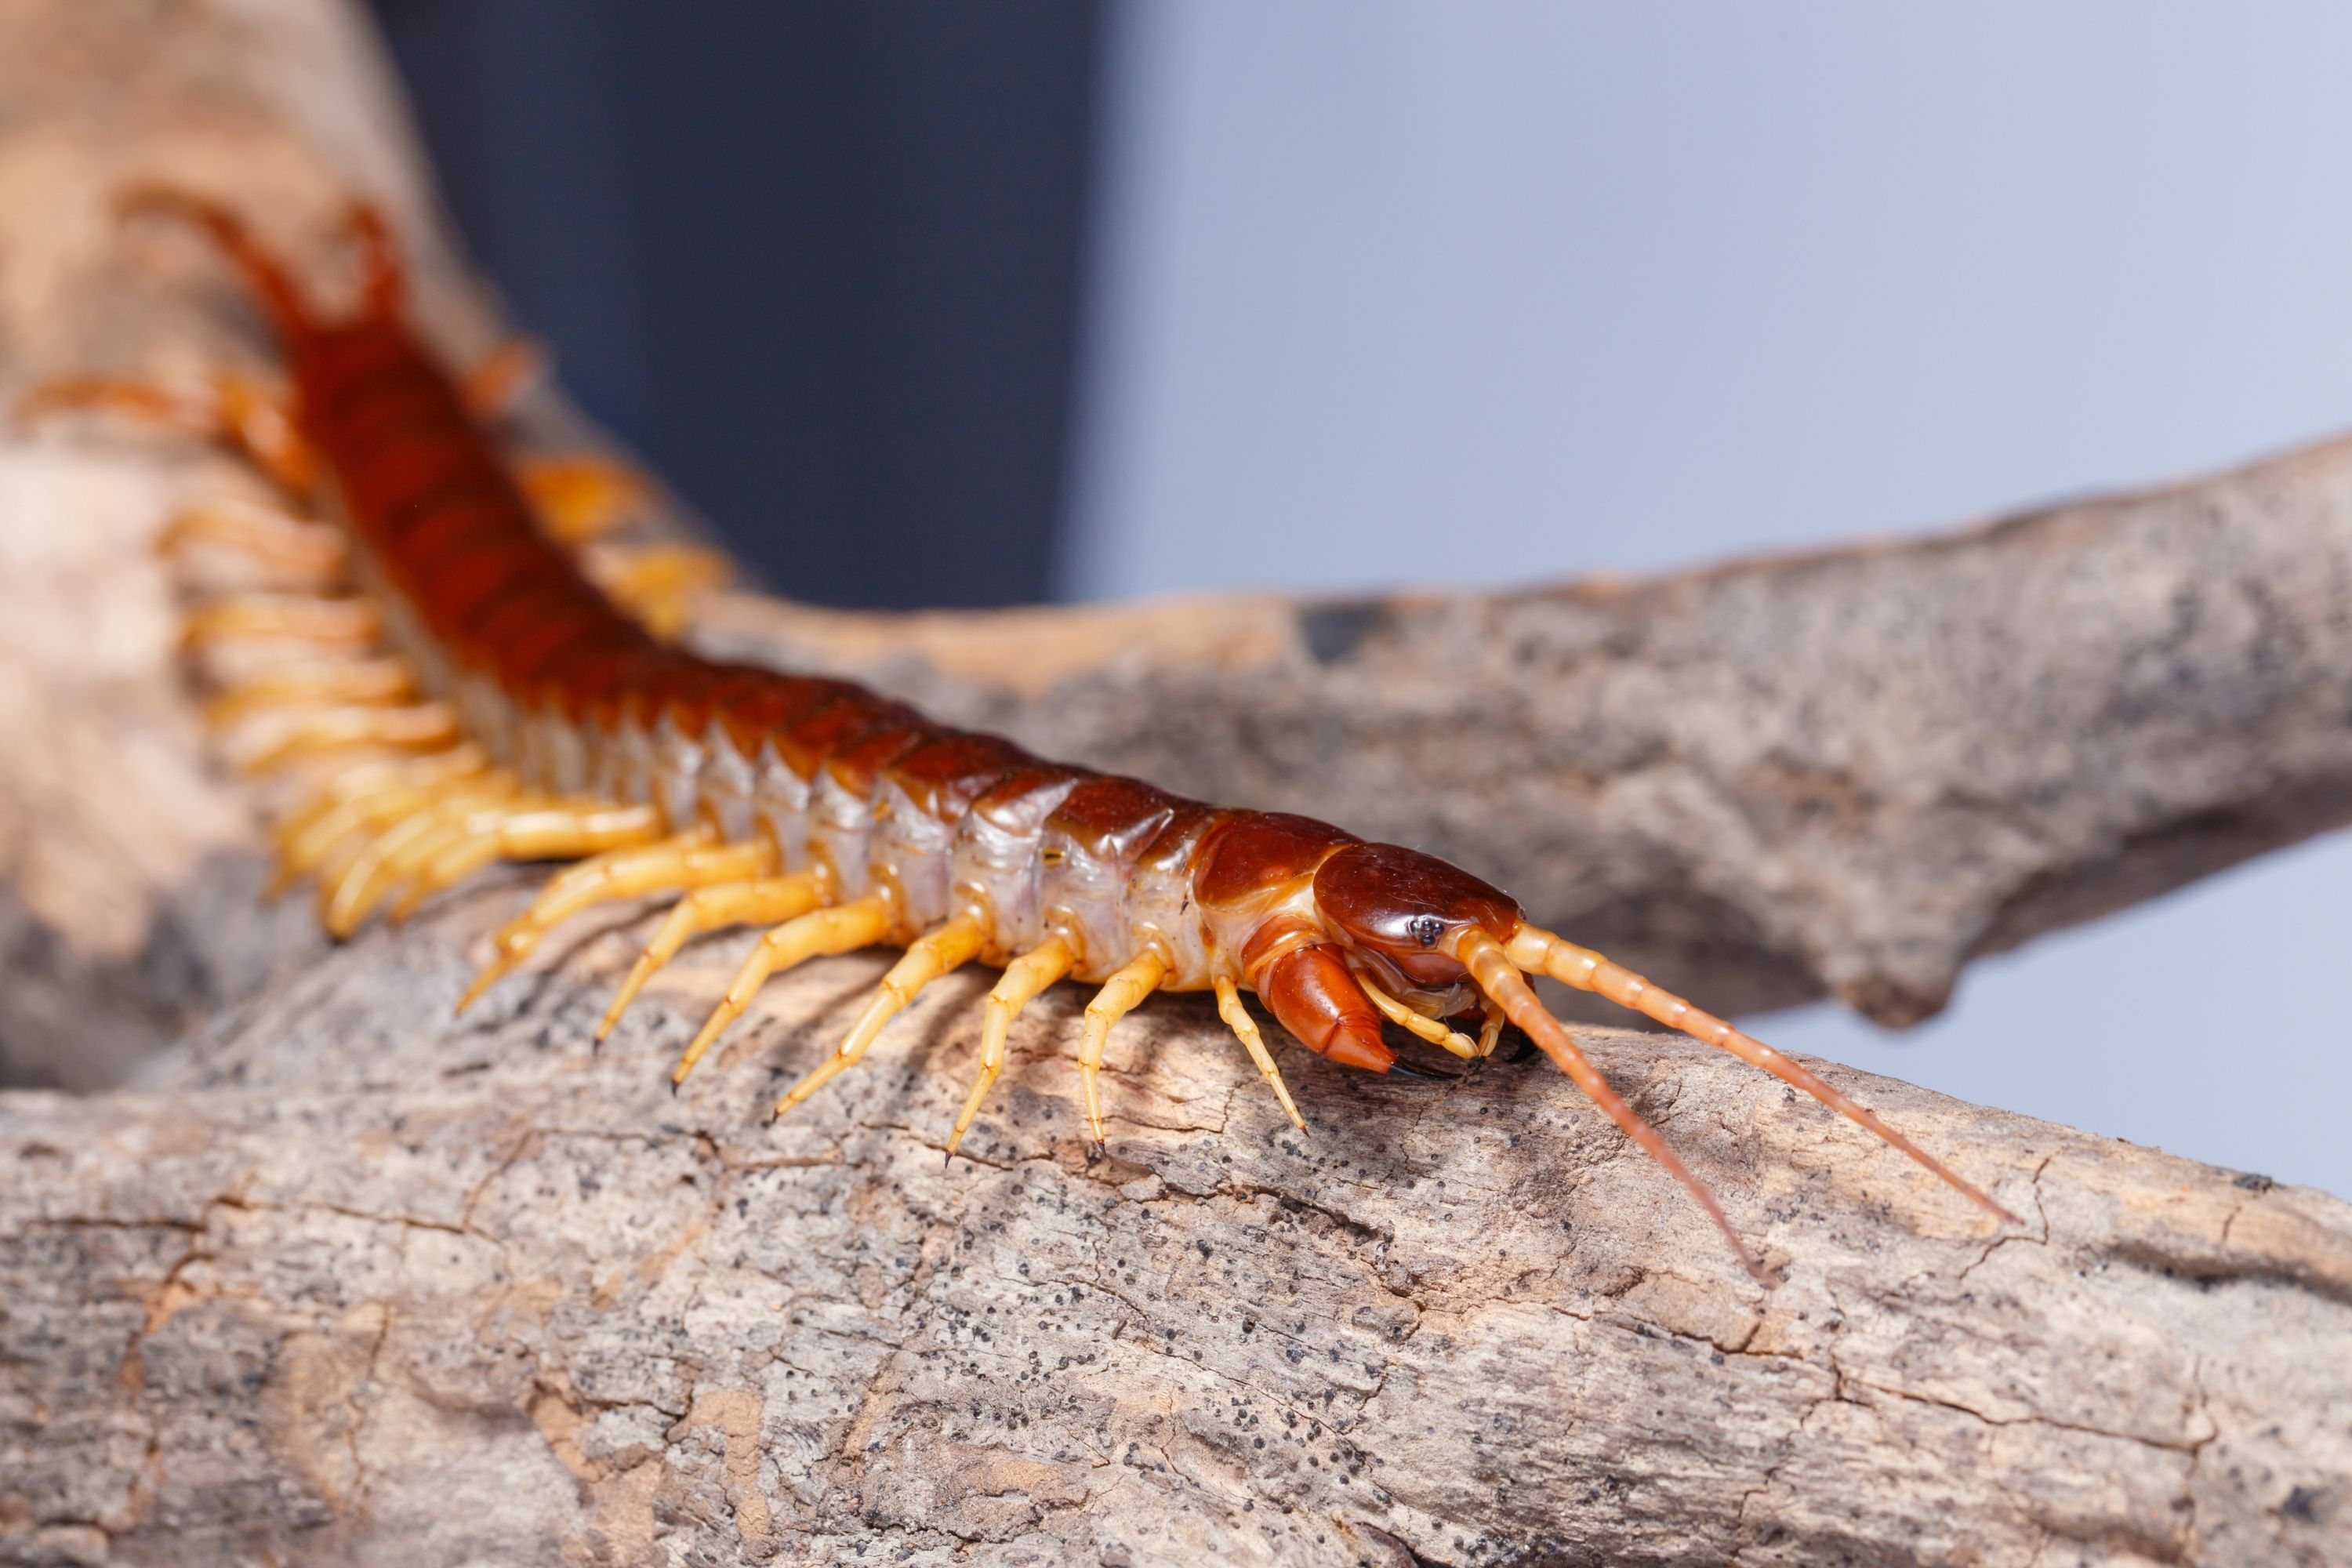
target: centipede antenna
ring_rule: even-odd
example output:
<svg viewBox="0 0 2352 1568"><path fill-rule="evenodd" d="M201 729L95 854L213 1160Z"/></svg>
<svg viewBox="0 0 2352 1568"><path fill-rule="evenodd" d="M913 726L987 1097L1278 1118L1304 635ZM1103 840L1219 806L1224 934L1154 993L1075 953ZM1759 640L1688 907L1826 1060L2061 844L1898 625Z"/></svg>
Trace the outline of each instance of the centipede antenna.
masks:
<svg viewBox="0 0 2352 1568"><path fill-rule="evenodd" d="M1521 1028L1631 1140L1657 1161L1682 1184L1718 1229L1751 1278L1767 1289L1776 1289L1780 1282L1763 1269L1733 1228L1709 1188L1686 1168L1658 1131L1618 1094L1541 1004L1498 942L1474 927L1465 936L1457 953L1482 991L1502 1007L1510 1021Z"/></svg>
<svg viewBox="0 0 2352 1568"><path fill-rule="evenodd" d="M159 184L143 184L128 188L119 199L118 210L125 218L153 215L169 216L192 224L205 232L237 268L281 336L291 342L308 334L311 325L309 309L278 260L254 238L241 219L218 204L183 188Z"/></svg>
<svg viewBox="0 0 2352 1568"><path fill-rule="evenodd" d="M2022 1224L2019 1217L1858 1103L1783 1054L1601 955L1531 925L1523 924L1505 951L1510 962L1523 971L1544 973L1572 987L1591 992L1762 1068L1875 1134L1979 1206L2009 1224Z"/></svg>

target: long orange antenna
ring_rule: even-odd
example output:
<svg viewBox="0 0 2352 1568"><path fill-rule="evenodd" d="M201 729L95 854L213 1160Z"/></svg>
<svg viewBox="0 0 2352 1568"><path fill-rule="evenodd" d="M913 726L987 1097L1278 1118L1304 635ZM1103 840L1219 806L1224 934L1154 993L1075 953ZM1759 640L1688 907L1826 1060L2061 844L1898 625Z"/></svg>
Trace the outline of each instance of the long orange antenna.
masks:
<svg viewBox="0 0 2352 1568"><path fill-rule="evenodd" d="M281 337L290 340L307 333L312 325L309 310L282 267L254 237L237 216L209 199L179 187L159 184L139 184L123 193L118 209L126 216L158 215L177 218L203 229L235 264Z"/></svg>
<svg viewBox="0 0 2352 1568"><path fill-rule="evenodd" d="M1875 1134L1992 1215L2013 1225L2023 1223L2014 1215L1856 1102L1780 1052L1599 954L1531 925L1522 924L1507 947L1506 955L1520 970L1547 974L1574 988L1594 993L1654 1020L1730 1053L1783 1080Z"/></svg>
<svg viewBox="0 0 2352 1568"><path fill-rule="evenodd" d="M1482 991L1559 1067L1628 1137L1665 1168L1685 1189L1715 1224L1749 1275L1769 1290L1780 1283L1760 1267L1733 1228L1708 1187L1684 1165L1660 1133L1622 1099L1573 1042L1562 1026L1548 1013L1499 943L1474 926L1464 937L1457 953Z"/></svg>

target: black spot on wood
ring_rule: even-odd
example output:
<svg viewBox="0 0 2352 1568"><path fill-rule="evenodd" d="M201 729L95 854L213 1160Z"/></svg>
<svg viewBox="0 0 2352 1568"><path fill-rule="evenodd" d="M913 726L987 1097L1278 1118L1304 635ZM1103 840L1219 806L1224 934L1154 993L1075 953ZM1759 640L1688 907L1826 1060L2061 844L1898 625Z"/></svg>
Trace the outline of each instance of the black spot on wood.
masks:
<svg viewBox="0 0 2352 1568"><path fill-rule="evenodd" d="M1387 620L1388 606L1370 601L1322 605L1303 608L1298 614L1299 629L1311 657L1319 664L1329 665L1347 658Z"/></svg>

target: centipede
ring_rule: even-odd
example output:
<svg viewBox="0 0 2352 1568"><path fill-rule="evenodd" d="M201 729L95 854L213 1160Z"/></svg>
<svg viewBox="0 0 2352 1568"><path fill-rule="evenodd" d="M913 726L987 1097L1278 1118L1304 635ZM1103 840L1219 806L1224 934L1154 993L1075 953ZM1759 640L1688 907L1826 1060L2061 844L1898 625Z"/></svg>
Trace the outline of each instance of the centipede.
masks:
<svg viewBox="0 0 2352 1568"><path fill-rule="evenodd" d="M226 447L252 465L271 501L197 502L165 529L164 553L199 545L242 555L259 582L191 597L184 635L191 654L242 653L213 683L208 717L225 731L268 719L270 737L243 765L299 780L271 829L280 884L310 883L327 931L342 939L507 861L562 866L494 939L460 1012L522 965L563 922L617 900L675 899L593 1031L603 1043L653 975L695 939L740 926L763 932L669 1075L679 1087L772 976L794 965L877 946L903 949L842 1039L774 1103L780 1119L857 1064L923 989L968 963L1002 971L985 1002L976 1076L941 1148L950 1163L1005 1068L1010 1028L1032 1000L1064 980L1092 986L1076 1047L1083 1114L1093 1150L1107 1144L1099 1073L1111 1031L1160 992L1204 992L1297 1130L1307 1129L1244 993L1309 1053L1366 1074L1402 1068L1386 1026L1465 1060L1489 1057L1512 1026L1685 1191L1760 1286L1774 1285L1706 1185L1597 1068L1529 983L1545 975L1740 1058L1866 1130L2003 1224L2018 1216L1807 1067L1602 955L1537 925L1507 893L1439 858L1297 815L1208 805L1135 779L1039 758L1004 738L949 727L851 680L706 658L678 635L691 591L714 567L690 548L649 546L600 571L589 548L633 492L629 470L597 459L526 462L509 454L499 426L530 358L507 350L460 374L432 353L407 317L403 257L377 208L351 204L357 297L328 314L229 205L189 189L144 184L123 195L123 215L192 227L237 277L284 356L280 382L222 374L195 391L129 377L83 377L35 390L21 414L128 416Z"/></svg>

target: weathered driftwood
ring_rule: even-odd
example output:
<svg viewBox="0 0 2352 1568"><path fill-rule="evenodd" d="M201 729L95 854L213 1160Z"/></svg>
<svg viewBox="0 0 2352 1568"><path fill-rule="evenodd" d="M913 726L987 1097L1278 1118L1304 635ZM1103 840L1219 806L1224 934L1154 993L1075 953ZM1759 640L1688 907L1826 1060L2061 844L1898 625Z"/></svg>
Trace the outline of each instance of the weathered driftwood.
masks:
<svg viewBox="0 0 2352 1568"><path fill-rule="evenodd" d="M879 972L866 957L795 974L676 1101L659 1072L740 945L716 942L669 974L601 1058L584 1034L636 926L593 922L461 1025L446 1009L512 880L452 898L414 928L326 952L297 908L258 910L246 791L207 768L171 667L169 600L140 549L173 497L224 477L161 446L47 442L0 448L0 1038L19 1068L88 1083L204 1017L127 1092L0 1095L0 1562L2352 1562L2352 1214L2340 1202L1843 1073L2029 1219L2004 1235L1862 1135L1694 1045L1595 1034L1595 1055L1685 1149L1788 1284L1757 1291L1674 1189L1544 1068L1492 1062L1454 1085L1365 1080L1287 1055L1314 1135L1295 1137L1203 1007L1155 1003L1112 1049L1110 1156L1089 1162L1076 1136L1070 995L1033 1009L967 1162L942 1170L937 1143L972 1063L977 980L943 984L861 1070L775 1130L759 1113ZM2326 823L2343 758L2347 453L2330 449L2165 497L2088 508L1949 542L1754 565L1651 587L1311 611L1271 604L882 622L730 603L710 620L718 642L811 651L1071 752L1256 804L1291 804L1496 865L1539 906L1685 973L1704 961L1762 998L1828 983L1890 1015L1930 1005L1962 958ZM387 195L427 261L428 302L452 344L478 350L492 326L449 262L392 101L352 14L319 0L152 5L9 0L0 25L0 347L6 376L252 353L215 276L177 246L126 243L104 218L105 191L131 174L173 173L236 192L274 235L316 242L345 182Z"/></svg>

